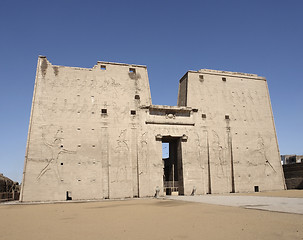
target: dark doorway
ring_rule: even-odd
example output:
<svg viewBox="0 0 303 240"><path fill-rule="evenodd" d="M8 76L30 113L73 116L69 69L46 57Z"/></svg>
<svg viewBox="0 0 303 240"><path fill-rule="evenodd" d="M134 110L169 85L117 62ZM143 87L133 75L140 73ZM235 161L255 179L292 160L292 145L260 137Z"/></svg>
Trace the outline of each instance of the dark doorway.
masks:
<svg viewBox="0 0 303 240"><path fill-rule="evenodd" d="M163 176L164 192L168 195L184 195L183 174L182 153L181 144L182 142L181 137L162 136L162 143L163 147L162 148L163 153L164 171Z"/></svg>
<svg viewBox="0 0 303 240"><path fill-rule="evenodd" d="M67 202L68 200L72 200L71 192L70 191L66 191L66 198Z"/></svg>

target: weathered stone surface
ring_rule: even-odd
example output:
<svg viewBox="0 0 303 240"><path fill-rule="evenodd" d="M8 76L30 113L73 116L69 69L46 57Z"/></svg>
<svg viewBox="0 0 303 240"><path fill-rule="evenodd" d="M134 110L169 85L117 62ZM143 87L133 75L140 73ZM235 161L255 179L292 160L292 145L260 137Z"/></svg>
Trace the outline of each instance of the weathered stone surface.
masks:
<svg viewBox="0 0 303 240"><path fill-rule="evenodd" d="M291 164L283 165L283 168L287 189L303 189L303 162L299 163L295 163Z"/></svg>
<svg viewBox="0 0 303 240"><path fill-rule="evenodd" d="M169 142L171 146L170 158L174 160L178 180L179 194L185 195L196 194L238 192L260 191L285 189L285 186L266 79L253 74L247 74L210 70L189 71L181 78L179 86L178 106L166 106L152 105L147 70L145 66L105 62L99 62L91 69L72 67L54 66L44 57L39 57L32 107L25 162L21 201L33 201L94 199L143 197L154 196L157 188L160 188L160 195L164 194L164 181L172 177L164 176L162 154L162 142Z"/></svg>
<svg viewBox="0 0 303 240"><path fill-rule="evenodd" d="M14 182L14 181L6 177L1 173L0 174L0 202L5 201L10 201L17 200L19 199L20 187L18 182Z"/></svg>

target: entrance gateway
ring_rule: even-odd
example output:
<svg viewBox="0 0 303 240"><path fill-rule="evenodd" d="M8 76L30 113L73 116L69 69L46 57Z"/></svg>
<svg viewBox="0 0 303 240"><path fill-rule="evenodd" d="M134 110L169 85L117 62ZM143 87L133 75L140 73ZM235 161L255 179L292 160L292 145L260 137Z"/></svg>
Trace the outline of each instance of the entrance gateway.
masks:
<svg viewBox="0 0 303 240"><path fill-rule="evenodd" d="M98 62L91 68L69 67L54 65L44 56L40 56L38 62L25 158L22 186L20 196L20 201L56 201L71 200L115 199L139 197L154 197L156 192L161 196L168 194L191 195L278 190L284 189L284 180L266 79L253 74L202 69L195 71L187 71L179 81L177 106L153 105L146 66L120 63ZM162 143L169 144L169 156L162 162L161 149Z"/></svg>
<svg viewBox="0 0 303 240"><path fill-rule="evenodd" d="M163 161L163 187L165 195L184 195L183 171L182 152L182 137L162 136L162 144L167 142L166 147L168 151L168 157L162 159Z"/></svg>

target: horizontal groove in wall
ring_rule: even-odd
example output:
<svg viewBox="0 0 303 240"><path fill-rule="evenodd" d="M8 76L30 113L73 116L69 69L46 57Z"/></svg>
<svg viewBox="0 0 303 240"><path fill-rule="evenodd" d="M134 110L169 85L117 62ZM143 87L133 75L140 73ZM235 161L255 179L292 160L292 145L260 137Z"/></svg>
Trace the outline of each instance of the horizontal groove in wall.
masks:
<svg viewBox="0 0 303 240"><path fill-rule="evenodd" d="M148 121L144 122L147 124L151 124L166 125L182 125L189 126L193 126L196 124L194 123L188 123L172 122L159 122Z"/></svg>

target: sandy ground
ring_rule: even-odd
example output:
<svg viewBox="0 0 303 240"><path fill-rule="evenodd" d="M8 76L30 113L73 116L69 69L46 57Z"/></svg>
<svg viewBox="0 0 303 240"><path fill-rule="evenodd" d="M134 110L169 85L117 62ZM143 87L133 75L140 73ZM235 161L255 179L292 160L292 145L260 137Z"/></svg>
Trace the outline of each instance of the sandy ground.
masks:
<svg viewBox="0 0 303 240"><path fill-rule="evenodd" d="M76 203L36 204L10 205L0 204L0 239L11 240L17 239L28 240L71 239L75 240L114 239L164 239L242 239L303 239L303 215L254 210L232 207L159 199L136 199L132 200ZM295 194L288 191L290 195Z"/></svg>

